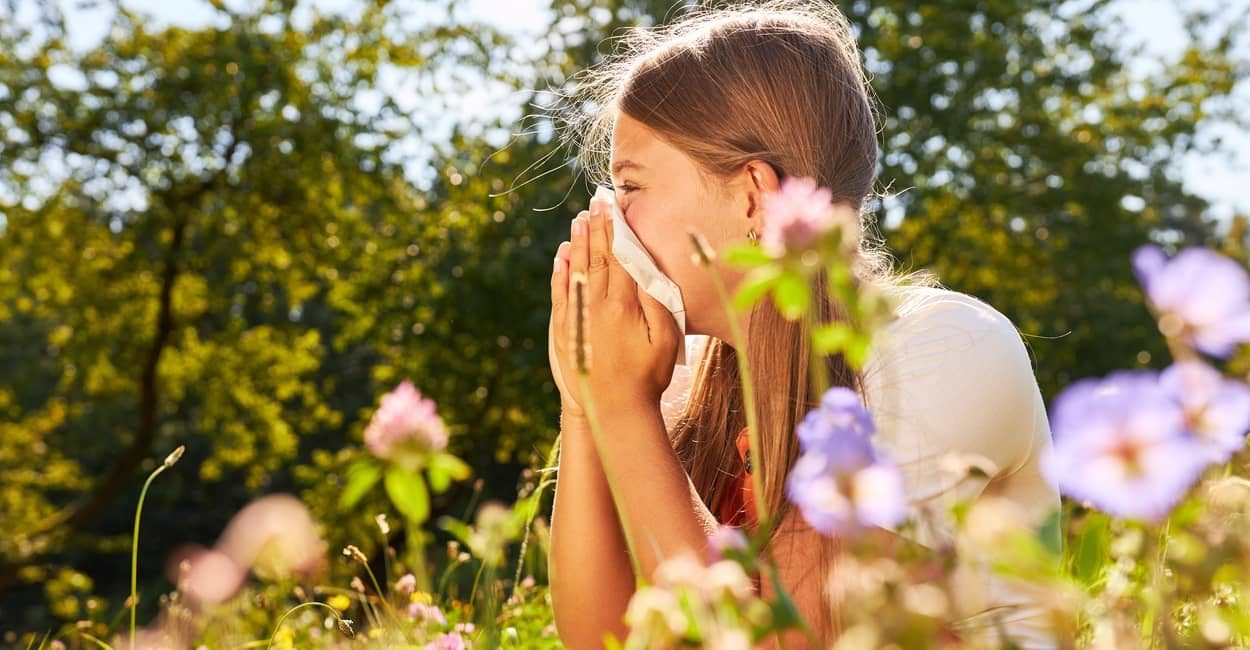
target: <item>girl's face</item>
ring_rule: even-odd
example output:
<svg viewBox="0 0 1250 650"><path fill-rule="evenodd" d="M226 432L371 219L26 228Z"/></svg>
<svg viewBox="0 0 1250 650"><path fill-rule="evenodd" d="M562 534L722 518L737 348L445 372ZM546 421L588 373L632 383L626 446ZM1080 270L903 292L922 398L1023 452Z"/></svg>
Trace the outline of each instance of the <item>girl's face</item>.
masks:
<svg viewBox="0 0 1250 650"><path fill-rule="evenodd" d="M723 187L702 175L693 159L660 138L640 122L618 112L612 136L611 173L617 199L629 225L652 256L660 270L679 286L686 307L687 334L706 334L729 340L729 333L725 313L707 269L696 265L692 258L693 250L687 230L693 229L703 234L715 251L722 251L728 244L744 242L749 228L761 229L760 218L747 218L750 203L745 180L732 180ZM714 266L731 292L741 279L741 272L718 263Z"/></svg>

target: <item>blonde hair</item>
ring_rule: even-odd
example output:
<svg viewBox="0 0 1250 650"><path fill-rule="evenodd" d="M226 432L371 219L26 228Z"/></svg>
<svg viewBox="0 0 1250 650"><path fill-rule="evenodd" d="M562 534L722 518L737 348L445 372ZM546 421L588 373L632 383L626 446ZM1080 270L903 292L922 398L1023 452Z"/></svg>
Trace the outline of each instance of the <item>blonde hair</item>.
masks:
<svg viewBox="0 0 1250 650"><path fill-rule="evenodd" d="M579 75L576 117L570 124L581 161L595 184L610 181L611 132L618 111L630 116L691 157L708 179L727 179L753 160L768 162L780 177L809 177L832 191L834 201L852 206L861 213L860 246L852 269L860 282L879 285L934 284L929 273L896 274L882 241L862 235L875 232L875 222L863 207L876 182L877 146L876 110L849 22L833 4L818 0L769 0L731 5L692 7L676 21L658 28L631 30L604 63ZM762 459L753 466L763 473L764 501L775 521L795 523L785 494L785 480L799 453L795 426L820 401L809 386L809 338L803 324L785 319L767 299L754 306L749 318L749 355L758 404ZM736 351L728 342L711 338L696 369L688 400L670 432L673 447L705 503L715 510L741 465L734 441L746 424ZM834 635L833 608L825 591L835 540L821 549L822 620L816 623L823 640ZM846 319L829 295L823 272L812 280L813 308L819 323ZM861 378L839 354L825 357L832 384L862 390ZM777 526L770 543L786 528Z"/></svg>

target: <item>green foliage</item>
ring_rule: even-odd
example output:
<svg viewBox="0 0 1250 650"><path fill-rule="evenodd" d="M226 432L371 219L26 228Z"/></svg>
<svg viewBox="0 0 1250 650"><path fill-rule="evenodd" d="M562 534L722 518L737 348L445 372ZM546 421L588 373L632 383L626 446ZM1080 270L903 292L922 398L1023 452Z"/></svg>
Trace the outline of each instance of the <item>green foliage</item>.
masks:
<svg viewBox="0 0 1250 650"><path fill-rule="evenodd" d="M509 497L520 465L536 465L550 448L557 406L544 349L550 257L586 198L571 174L536 175L533 168L566 163L539 127L502 148L466 120L443 143L429 127L435 115L455 114L460 91L483 78L521 89L559 84L600 56L600 39L625 25L654 23L677 13L670 1L560 0L541 57L512 71L513 39L481 25L409 25L404 10L442 14L447 1L363 2L360 15L316 15L306 30L291 23L291 2L268 0L253 13L233 14L215 1L222 28L154 30L140 15L122 12L104 42L86 53L71 52L55 10L34 30L0 13L0 308L0 598L18 626L39 627L86 617L103 626L125 595L123 530L153 450L188 444L187 459L151 494L144 529L169 531L143 548L159 558L181 541L213 539L228 516L254 494L296 486L325 523L332 548L352 543L376 556L374 514L389 511L388 494L406 515L434 518L486 496ZM1198 200L1169 173L1170 162L1194 147L1193 132L1245 74L1230 61L1231 38L1194 44L1179 61L1144 80L1131 79L1098 11L1071 17L1038 0L945 3L929 7L896 1L842 4L855 26L884 109L881 188L908 188L883 205L905 215L883 234L909 267L933 267L948 286L988 299L1030 336L1046 394L1075 377L1092 376L1165 354L1123 260L1152 234L1185 243L1211 243L1216 233ZM385 471L354 446L376 395L404 376L415 379L453 425L451 455L432 459L424 478ZM1078 510L1065 522L1072 573L1085 585L1105 579L1103 558L1113 538L1106 521ZM784 272L759 269L738 292L740 306L769 295L797 317L807 297ZM384 91L385 74L435 90L415 112ZM818 333L818 348L859 353L866 343L832 326ZM521 619L542 631L550 612L528 600ZM158 562L146 562L144 594L165 587ZM1223 243L1238 259L1246 259L1240 230ZM260 630L274 618L251 610L239 616ZM471 465L483 479L472 491L460 483ZM531 518L541 507L541 490L523 508ZM356 103L362 93L377 99L371 110ZM522 111L534 93L515 95Z"/></svg>

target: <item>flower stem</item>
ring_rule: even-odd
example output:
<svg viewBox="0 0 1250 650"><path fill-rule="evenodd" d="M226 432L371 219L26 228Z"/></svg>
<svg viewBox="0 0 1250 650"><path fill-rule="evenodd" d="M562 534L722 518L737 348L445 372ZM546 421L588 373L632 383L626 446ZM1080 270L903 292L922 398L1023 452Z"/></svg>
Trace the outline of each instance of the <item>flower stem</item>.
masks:
<svg viewBox="0 0 1250 650"><path fill-rule="evenodd" d="M708 269L719 298L727 314L733 346L735 350L743 392L743 399L747 423L749 447L754 470L751 474L753 492L760 529L770 531L773 524L764 495L763 472L759 468L763 467L760 433L758 423L757 408L749 360L742 331L738 322L738 316L721 277L710 265Z"/></svg>
<svg viewBox="0 0 1250 650"><path fill-rule="evenodd" d="M137 588L137 571L138 543L141 515L146 494L153 480L161 473L176 463L186 447L181 445L168 455L164 462L153 470L146 479L140 493L135 514L132 541L130 584L129 649L134 650L135 646L136 620L138 599Z"/></svg>
<svg viewBox="0 0 1250 650"><path fill-rule="evenodd" d="M277 635L286 619L293 613L298 610L307 607L320 606L330 611L335 618L340 630L344 630L344 620L336 609L328 604L317 601L309 601L311 602L302 603L287 610L279 620L270 637L266 648L272 647ZM349 625L351 621L346 621Z"/></svg>
<svg viewBox="0 0 1250 650"><path fill-rule="evenodd" d="M404 623L400 618L390 602L387 592L382 589L370 567L367 561L358 561L364 568L372 583L384 608L395 621L405 639L411 641Z"/></svg>
<svg viewBox="0 0 1250 650"><path fill-rule="evenodd" d="M409 519L407 522L406 531L409 549L409 553L412 557L412 569L418 585L418 589L427 593L431 593L431 585L427 569L424 539L424 534L416 520Z"/></svg>

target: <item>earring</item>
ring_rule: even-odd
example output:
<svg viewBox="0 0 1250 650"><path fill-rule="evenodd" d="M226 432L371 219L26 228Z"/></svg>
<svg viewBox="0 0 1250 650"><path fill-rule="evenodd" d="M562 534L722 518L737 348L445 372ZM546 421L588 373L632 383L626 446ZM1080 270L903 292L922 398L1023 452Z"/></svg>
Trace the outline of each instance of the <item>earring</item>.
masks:
<svg viewBox="0 0 1250 650"><path fill-rule="evenodd" d="M753 228L747 232L747 237L750 241L754 242L758 240L759 236L755 229Z"/></svg>

